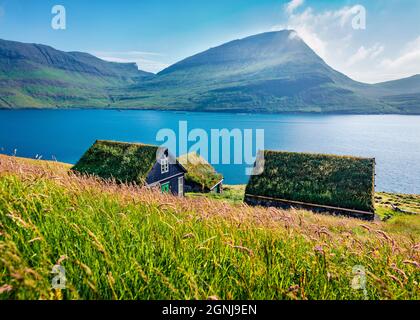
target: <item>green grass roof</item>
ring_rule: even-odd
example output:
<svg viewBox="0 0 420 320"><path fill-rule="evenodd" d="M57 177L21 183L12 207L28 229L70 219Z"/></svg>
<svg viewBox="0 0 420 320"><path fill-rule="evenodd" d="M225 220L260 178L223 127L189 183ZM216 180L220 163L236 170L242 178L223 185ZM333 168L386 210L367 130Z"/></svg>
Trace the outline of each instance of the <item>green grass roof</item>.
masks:
<svg viewBox="0 0 420 320"><path fill-rule="evenodd" d="M113 178L120 182L134 182L138 184L143 184L149 172L152 168L156 161L156 153L159 147L150 145L131 143L127 143L111 141L98 141L92 145L73 168L72 170L85 174L95 175L105 179Z"/></svg>
<svg viewBox="0 0 420 320"><path fill-rule="evenodd" d="M187 170L185 177L185 183L195 183L202 187L204 191L205 190L209 190L215 186L219 182L224 178L220 173L217 173L213 166L212 166L202 157L194 152L192 152L181 156L178 159L179 163Z"/></svg>
<svg viewBox="0 0 420 320"><path fill-rule="evenodd" d="M374 212L374 187L375 159L318 154L284 152L272 151L264 151L264 169L261 175L251 176L245 192L247 194L270 197L336 207Z"/></svg>

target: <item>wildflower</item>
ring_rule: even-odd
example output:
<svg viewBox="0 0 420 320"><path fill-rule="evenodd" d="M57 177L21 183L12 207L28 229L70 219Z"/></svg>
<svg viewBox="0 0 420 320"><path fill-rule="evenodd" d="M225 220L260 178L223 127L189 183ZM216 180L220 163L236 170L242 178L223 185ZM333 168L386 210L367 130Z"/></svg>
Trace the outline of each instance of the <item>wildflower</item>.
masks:
<svg viewBox="0 0 420 320"><path fill-rule="evenodd" d="M322 246L320 245L316 245L314 248L315 251L321 254L324 254L324 250Z"/></svg>
<svg viewBox="0 0 420 320"><path fill-rule="evenodd" d="M13 287L10 285L6 284L0 287L0 294L5 293L12 291Z"/></svg>

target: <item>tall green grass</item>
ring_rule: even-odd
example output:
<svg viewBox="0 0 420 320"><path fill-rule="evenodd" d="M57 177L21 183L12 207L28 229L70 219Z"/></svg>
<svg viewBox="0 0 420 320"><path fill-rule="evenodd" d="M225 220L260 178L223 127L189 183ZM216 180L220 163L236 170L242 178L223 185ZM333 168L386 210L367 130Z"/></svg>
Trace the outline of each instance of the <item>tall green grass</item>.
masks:
<svg viewBox="0 0 420 320"><path fill-rule="evenodd" d="M122 185L76 176L67 172L67 168L56 169L0 158L0 299L205 299L209 298L232 299L420 299L419 235L405 235L389 230L385 234L382 223L367 223L351 219L314 215L306 212L256 208L208 199L181 199L132 186ZM66 267L67 289L59 291L51 289L51 269L56 263ZM351 269L356 265L364 265L367 273L366 297L361 290L353 290L350 284L354 276Z"/></svg>

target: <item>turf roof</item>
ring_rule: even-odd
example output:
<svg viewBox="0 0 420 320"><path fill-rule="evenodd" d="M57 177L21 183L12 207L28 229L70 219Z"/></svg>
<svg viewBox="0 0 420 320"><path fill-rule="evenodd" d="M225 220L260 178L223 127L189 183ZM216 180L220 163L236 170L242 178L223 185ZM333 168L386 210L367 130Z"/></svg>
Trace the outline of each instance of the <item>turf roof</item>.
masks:
<svg viewBox="0 0 420 320"><path fill-rule="evenodd" d="M263 151L264 161L262 174L251 176L246 188L246 194L270 197L316 204L333 206L337 207L374 212L374 191L375 159L331 155L270 151Z"/></svg>
<svg viewBox="0 0 420 320"><path fill-rule="evenodd" d="M89 148L79 161L72 169L76 171L85 174L95 175L105 179L114 179L120 182L134 182L138 184L144 184L146 178L156 161L156 154L159 147L155 146L135 143L127 143L112 141L108 141L98 140Z"/></svg>
<svg viewBox="0 0 420 320"><path fill-rule="evenodd" d="M193 152L180 156L178 159L179 163L187 170L185 177L186 184L194 183L200 186L204 190L209 190L221 181L224 177L219 173L217 173L213 166L212 166L202 157L195 152Z"/></svg>

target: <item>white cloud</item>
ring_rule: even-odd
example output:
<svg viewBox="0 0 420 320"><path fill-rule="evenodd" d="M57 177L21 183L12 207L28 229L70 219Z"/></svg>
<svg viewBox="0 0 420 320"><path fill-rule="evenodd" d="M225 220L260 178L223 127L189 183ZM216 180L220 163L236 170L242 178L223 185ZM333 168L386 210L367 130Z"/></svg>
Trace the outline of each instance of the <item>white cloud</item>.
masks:
<svg viewBox="0 0 420 320"><path fill-rule="evenodd" d="M399 56L393 59L388 58L381 60L381 66L385 68L390 71L402 73L408 76L416 73L420 74L420 36L419 36L404 47Z"/></svg>
<svg viewBox="0 0 420 320"><path fill-rule="evenodd" d="M169 65L159 60L159 57L163 57L163 55L159 53L152 52L134 51L110 51L106 52L102 51L91 52L96 56L107 61L123 63L136 63L139 69L141 70L155 73L160 71Z"/></svg>
<svg viewBox="0 0 420 320"><path fill-rule="evenodd" d="M334 47L346 47L348 40L350 40L354 31L351 27L351 19L354 15L355 9L357 6L350 7L346 6L335 11L329 10L317 13L310 7L306 8L303 12L296 14L286 8L286 12L288 16L287 23L272 28L279 30L281 27L285 29L295 29L299 35L321 58L328 61L329 59L330 44L340 43L341 44Z"/></svg>
<svg viewBox="0 0 420 320"><path fill-rule="evenodd" d="M360 14L367 11L360 5L346 6L332 10L319 11L307 6L297 13L296 8L304 5L303 1L297 6L297 2L291 1L285 7L286 19L282 24L274 26L272 30L291 29L295 30L301 39L306 43L328 64L335 69L358 81L373 83L406 77L420 72L420 36L406 45L401 52L392 52L393 43L375 41L374 34L370 33L372 29L358 29L353 27L354 20L360 18Z"/></svg>
<svg viewBox="0 0 420 320"><path fill-rule="evenodd" d="M286 4L285 8L287 13L292 14L296 9L304 4L304 0L293 0Z"/></svg>
<svg viewBox="0 0 420 320"><path fill-rule="evenodd" d="M366 48L362 45L353 56L350 57L347 63L348 66L352 66L360 62L363 62L368 60L372 60L376 58L383 53L384 49L384 46L378 43L369 48Z"/></svg>
<svg viewBox="0 0 420 320"><path fill-rule="evenodd" d="M294 28L298 34L306 43L310 47L322 58L326 59L325 58L327 54L327 42L321 39L316 33L312 32L312 30L306 26L302 25Z"/></svg>

